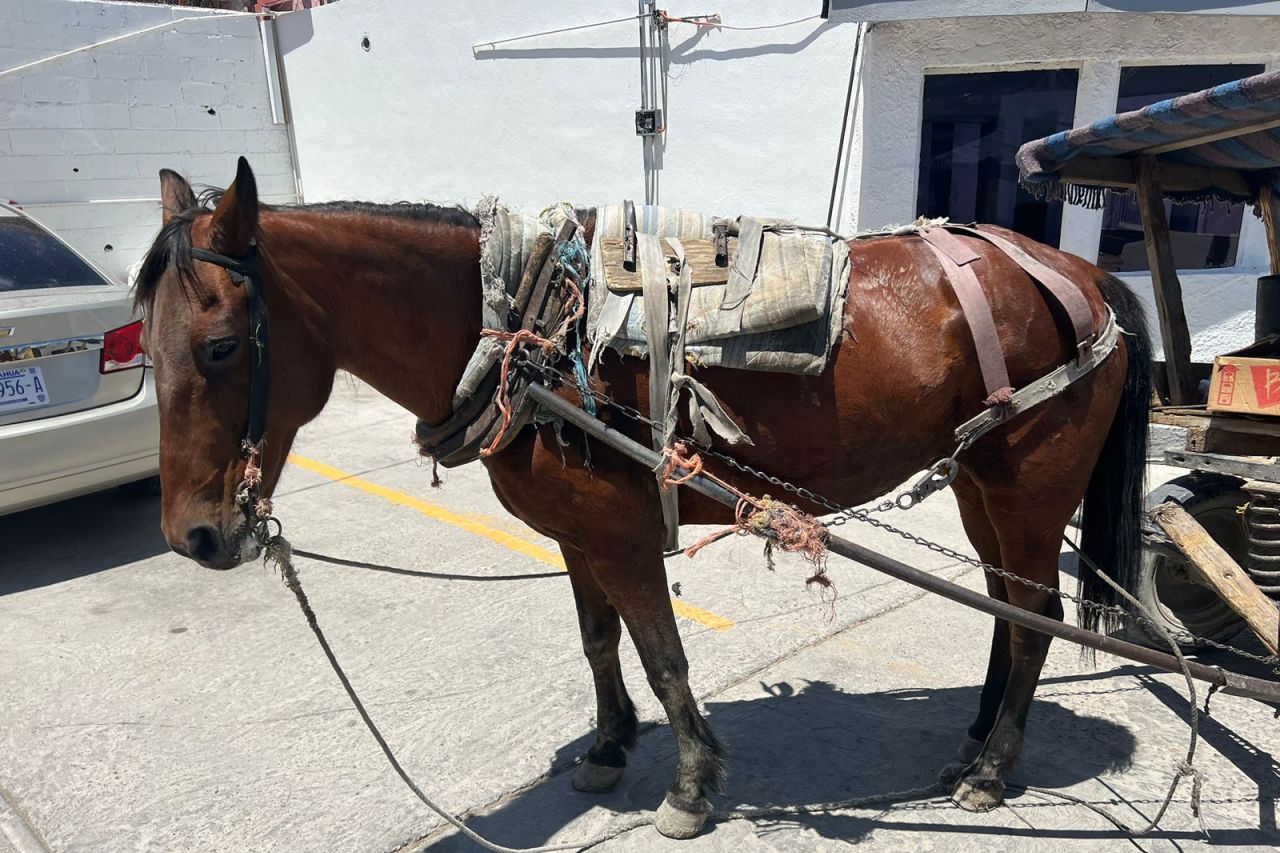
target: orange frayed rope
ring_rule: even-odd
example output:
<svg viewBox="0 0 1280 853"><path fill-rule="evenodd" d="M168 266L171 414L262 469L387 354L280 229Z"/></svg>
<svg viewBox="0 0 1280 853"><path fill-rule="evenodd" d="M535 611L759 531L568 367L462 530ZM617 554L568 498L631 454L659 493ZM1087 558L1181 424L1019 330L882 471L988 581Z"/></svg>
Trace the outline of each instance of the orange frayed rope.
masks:
<svg viewBox="0 0 1280 853"><path fill-rule="evenodd" d="M490 329L481 329L481 336L507 341L501 365L498 394L496 402L502 417L500 428L488 446L480 449L481 458L490 456L502 447L502 440L511 426L514 414L508 381L512 358L518 349L525 344L537 345L548 359L559 349L565 336L585 314L585 300L581 290L571 275L565 275L564 280L571 292L571 298L575 306L574 313L563 321L551 338L541 336L531 330L523 329L513 332Z"/></svg>
<svg viewBox="0 0 1280 853"><path fill-rule="evenodd" d="M773 499L767 495L757 498L739 490L707 470L699 453L691 453L686 442L676 442L664 452L665 462L662 469L662 486L664 490L687 483L701 475L739 498L735 510L735 523L729 527L708 535L685 550L685 556L692 558L704 547L732 535L752 535L763 539L769 567L773 568L772 554L774 547L786 552L799 553L817 569L806 581L806 585L815 584L825 589L834 588L826 573L828 531L816 518L785 502Z"/></svg>

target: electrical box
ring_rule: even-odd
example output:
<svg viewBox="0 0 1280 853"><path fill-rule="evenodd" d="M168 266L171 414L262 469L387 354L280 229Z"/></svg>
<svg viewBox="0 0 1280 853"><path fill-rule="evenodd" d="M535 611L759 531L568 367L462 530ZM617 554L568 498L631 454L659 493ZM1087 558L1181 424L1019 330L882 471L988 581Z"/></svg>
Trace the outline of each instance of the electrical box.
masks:
<svg viewBox="0 0 1280 853"><path fill-rule="evenodd" d="M662 111L658 109L643 109L635 112L635 120L636 134L642 136L652 136L660 134L663 130Z"/></svg>

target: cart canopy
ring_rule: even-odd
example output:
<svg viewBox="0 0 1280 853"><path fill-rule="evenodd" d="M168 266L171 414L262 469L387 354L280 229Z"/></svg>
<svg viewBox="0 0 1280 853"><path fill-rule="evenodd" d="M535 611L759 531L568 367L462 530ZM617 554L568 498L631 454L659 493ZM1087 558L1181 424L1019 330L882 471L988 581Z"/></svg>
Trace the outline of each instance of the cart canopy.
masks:
<svg viewBox="0 0 1280 853"><path fill-rule="evenodd" d="M1059 199L1096 208L1102 206L1105 189L1128 189L1136 184L1138 157L1149 154L1158 161L1161 187L1167 196L1184 201L1213 200L1255 202L1264 185L1280 191L1280 70L1253 76L1154 104L1140 110L1113 115L1087 126L1075 128L1024 144L1016 154L1022 185L1038 197Z"/></svg>

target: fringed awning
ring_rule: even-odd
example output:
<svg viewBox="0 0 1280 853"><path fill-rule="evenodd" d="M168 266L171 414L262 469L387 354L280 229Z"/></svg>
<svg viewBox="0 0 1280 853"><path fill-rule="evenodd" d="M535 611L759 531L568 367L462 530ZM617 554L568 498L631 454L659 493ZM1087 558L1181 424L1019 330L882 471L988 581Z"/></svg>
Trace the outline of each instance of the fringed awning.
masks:
<svg viewBox="0 0 1280 853"><path fill-rule="evenodd" d="M1102 207L1106 190L1132 187L1135 157L1148 153L1160 159L1167 195L1180 201L1256 201L1259 190L1268 184L1280 191L1280 71L1257 75L1151 105L1140 110L1114 115L1087 126L1064 131L1023 145L1016 155L1023 187L1038 197L1059 199L1092 208Z"/></svg>

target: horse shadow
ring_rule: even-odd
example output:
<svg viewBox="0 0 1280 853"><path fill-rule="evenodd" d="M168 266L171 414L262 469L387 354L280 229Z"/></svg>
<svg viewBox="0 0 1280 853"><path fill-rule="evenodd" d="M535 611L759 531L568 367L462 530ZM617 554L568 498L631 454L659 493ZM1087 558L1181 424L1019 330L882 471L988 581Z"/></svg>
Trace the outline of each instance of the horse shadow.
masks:
<svg viewBox="0 0 1280 853"><path fill-rule="evenodd" d="M903 689L853 694L825 681L761 683L758 697L704 703L708 721L727 746L731 772L723 796L711 796L716 808L752 808L849 800L926 787L936 781L938 770L951 760L978 703L979 687ZM647 724L619 787L606 795L590 795L573 791L569 778L572 767L593 742L594 734L578 738L558 749L545 780L505 800L500 807L468 821L469 827L498 843L541 844L598 806L618 815L656 809L672 779L676 755L670 728ZM1026 753L1011 779L1057 789L1128 768L1137 746L1130 729L1101 718L1080 714L1053 701L1037 700L1033 709ZM769 824L803 826L826 838L854 843L887 824L864 814L816 814L755 823L767 831ZM924 827L912 822L893 827L948 831L1009 833L1008 826L977 827L956 825L941 816ZM934 797L883 808L924 814L956 808L943 797ZM428 846L433 851L470 851L477 848L466 838L451 833ZM619 819L599 812L580 826L586 837ZM1042 680L1046 685L1090 676ZM1007 798L1015 802L1019 795L1011 789ZM1121 837L1103 831L1098 837Z"/></svg>
<svg viewBox="0 0 1280 853"><path fill-rule="evenodd" d="M160 497L131 498L112 489L0 517L0 543L4 543L3 569L0 573L0 595L34 589L107 570L164 553L169 550L160 529Z"/></svg>

